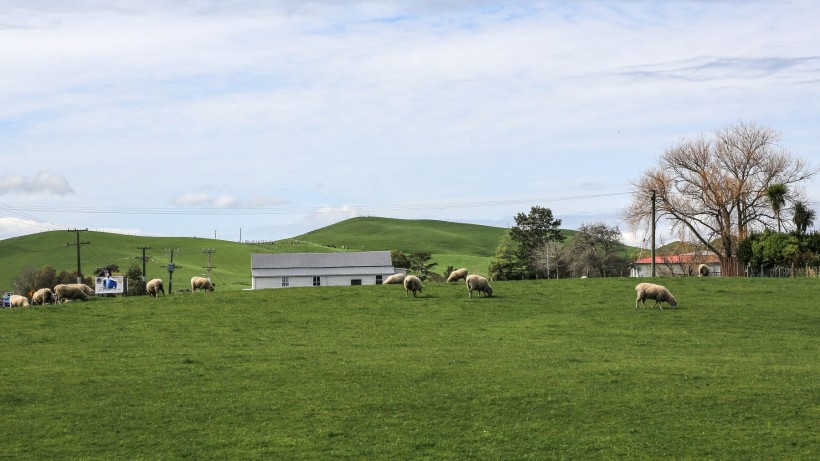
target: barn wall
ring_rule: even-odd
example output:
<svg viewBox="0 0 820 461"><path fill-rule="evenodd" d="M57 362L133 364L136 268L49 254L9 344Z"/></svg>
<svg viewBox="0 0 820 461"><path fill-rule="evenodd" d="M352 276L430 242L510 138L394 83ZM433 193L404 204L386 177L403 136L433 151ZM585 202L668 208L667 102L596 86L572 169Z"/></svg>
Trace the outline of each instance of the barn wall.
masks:
<svg viewBox="0 0 820 461"><path fill-rule="evenodd" d="M349 275L321 276L321 286L350 286L353 279L361 280L362 285L376 285L376 276L371 274L366 275ZM252 284L252 289L282 288L282 277L258 277L253 277ZM313 276L289 276L289 287L313 287ZM384 274L381 279L386 279L390 274Z"/></svg>

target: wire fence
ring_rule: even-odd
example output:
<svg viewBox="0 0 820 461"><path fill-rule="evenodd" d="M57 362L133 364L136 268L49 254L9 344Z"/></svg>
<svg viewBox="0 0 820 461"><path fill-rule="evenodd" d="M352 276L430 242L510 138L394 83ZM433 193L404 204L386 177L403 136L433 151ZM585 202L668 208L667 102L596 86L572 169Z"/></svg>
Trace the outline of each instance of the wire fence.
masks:
<svg viewBox="0 0 820 461"><path fill-rule="evenodd" d="M745 270L745 276L750 277L816 277L820 276L820 266L812 266L790 267L783 266L765 267L757 267L747 266Z"/></svg>

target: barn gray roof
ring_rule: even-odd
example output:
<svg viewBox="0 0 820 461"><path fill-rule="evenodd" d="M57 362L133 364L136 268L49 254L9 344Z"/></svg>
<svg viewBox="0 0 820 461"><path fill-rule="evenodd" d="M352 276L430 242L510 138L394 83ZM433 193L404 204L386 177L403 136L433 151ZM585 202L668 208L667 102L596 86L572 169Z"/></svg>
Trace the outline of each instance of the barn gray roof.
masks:
<svg viewBox="0 0 820 461"><path fill-rule="evenodd" d="M308 268L352 268L392 266L390 251L368 251L366 252L345 252L323 253L280 253L252 254L252 269L285 269Z"/></svg>

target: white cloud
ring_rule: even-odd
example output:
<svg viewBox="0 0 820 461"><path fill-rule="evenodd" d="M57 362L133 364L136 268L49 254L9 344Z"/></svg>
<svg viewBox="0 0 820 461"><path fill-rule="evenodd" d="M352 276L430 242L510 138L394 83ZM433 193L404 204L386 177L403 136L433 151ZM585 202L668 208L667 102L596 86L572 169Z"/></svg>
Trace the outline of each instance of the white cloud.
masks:
<svg viewBox="0 0 820 461"><path fill-rule="evenodd" d="M246 229L282 225L282 213L297 214L293 222L317 226L355 214L355 207L471 201L477 197L524 198L590 194L590 184L601 184L594 192L617 193L681 137L712 130L743 118L784 131L784 143L800 156L816 155L819 95L817 78L820 33L814 25L820 6L801 0L777 7L768 2L532 2L398 1L221 2L208 0L194 2L70 0L59 2L8 1L0 24L5 38L0 57L7 67L0 77L0 129L4 160L25 172L71 159L83 167L71 170L78 203L94 203L94 192L103 189L123 207L145 207L172 195L168 205L220 211L283 207L282 212L241 215ZM406 210L398 217L504 221L525 206ZM215 215L184 216L182 212L150 220L174 234L214 228ZM592 200L555 205L555 216L576 215L592 221L617 209ZM93 160L111 156L138 160L108 177ZM820 198L817 180L806 188L810 199ZM10 194L12 181L0 181L0 194ZM58 194L58 182L39 190ZM111 216L102 216L99 226L111 226ZM221 185L202 189L203 178ZM99 216L83 215L86 227ZM43 219L60 220L41 211Z"/></svg>
<svg viewBox="0 0 820 461"><path fill-rule="evenodd" d="M169 202L174 205L182 207L212 207L213 203L213 199L206 193L182 193L170 199Z"/></svg>
<svg viewBox="0 0 820 461"><path fill-rule="evenodd" d="M34 221L34 220L6 217L0 217L0 240L29 234L53 230L62 230L66 228L52 223Z"/></svg>
<svg viewBox="0 0 820 461"><path fill-rule="evenodd" d="M221 210L235 209L270 208L286 205L289 203L286 199L260 194L252 195L248 200L242 200L231 195L223 194L213 196L206 192L197 192L193 193L182 193L169 199L169 203L178 207L201 208Z"/></svg>
<svg viewBox="0 0 820 461"><path fill-rule="evenodd" d="M0 195L16 193L19 194L38 194L49 193L62 196L74 193L66 178L59 174L49 171L42 171L37 173L34 177L29 177L21 175L8 175L0 177Z"/></svg>
<svg viewBox="0 0 820 461"><path fill-rule="evenodd" d="M301 223L302 227L308 229L314 229L330 225L354 217L362 216L362 213L354 207L345 205L340 207L326 207L320 208L311 212L302 218Z"/></svg>

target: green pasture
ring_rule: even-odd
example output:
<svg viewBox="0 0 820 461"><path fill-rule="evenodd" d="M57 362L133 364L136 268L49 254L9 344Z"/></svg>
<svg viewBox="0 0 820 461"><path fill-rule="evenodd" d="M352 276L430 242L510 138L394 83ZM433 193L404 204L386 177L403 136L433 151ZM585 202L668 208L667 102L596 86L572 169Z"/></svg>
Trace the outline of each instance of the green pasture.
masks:
<svg viewBox="0 0 820 461"><path fill-rule="evenodd" d="M817 303L820 279L661 278L679 300L679 309L634 309L634 278L493 282L497 297L468 298L463 284L427 284L419 298L407 297L400 286L325 287L179 294L163 297L97 298L63 305L0 310L0 459L29 459L242 459L815 459L820 449L820 311Z"/></svg>
<svg viewBox="0 0 820 461"><path fill-rule="evenodd" d="M309 252L329 252L338 250L307 242L289 239L268 243L251 244L221 240L186 237L146 237L89 231L80 233L81 242L89 242L81 246L81 267L83 275L93 275L96 269L115 263L123 275L133 263L142 268L142 247L150 247L147 251L146 273L148 278L162 277L167 289L169 280L175 290L190 288L189 282L192 276L206 274L208 256L205 250L215 250L211 255L212 279L221 290L239 290L251 287L251 253ZM38 270L49 264L59 271L75 272L77 268L76 246L66 246L66 243L76 243L76 234L64 231L51 231L7 239L0 241L0 290L13 290L12 281L27 267ZM171 281L166 267L171 261L171 249L176 268Z"/></svg>

